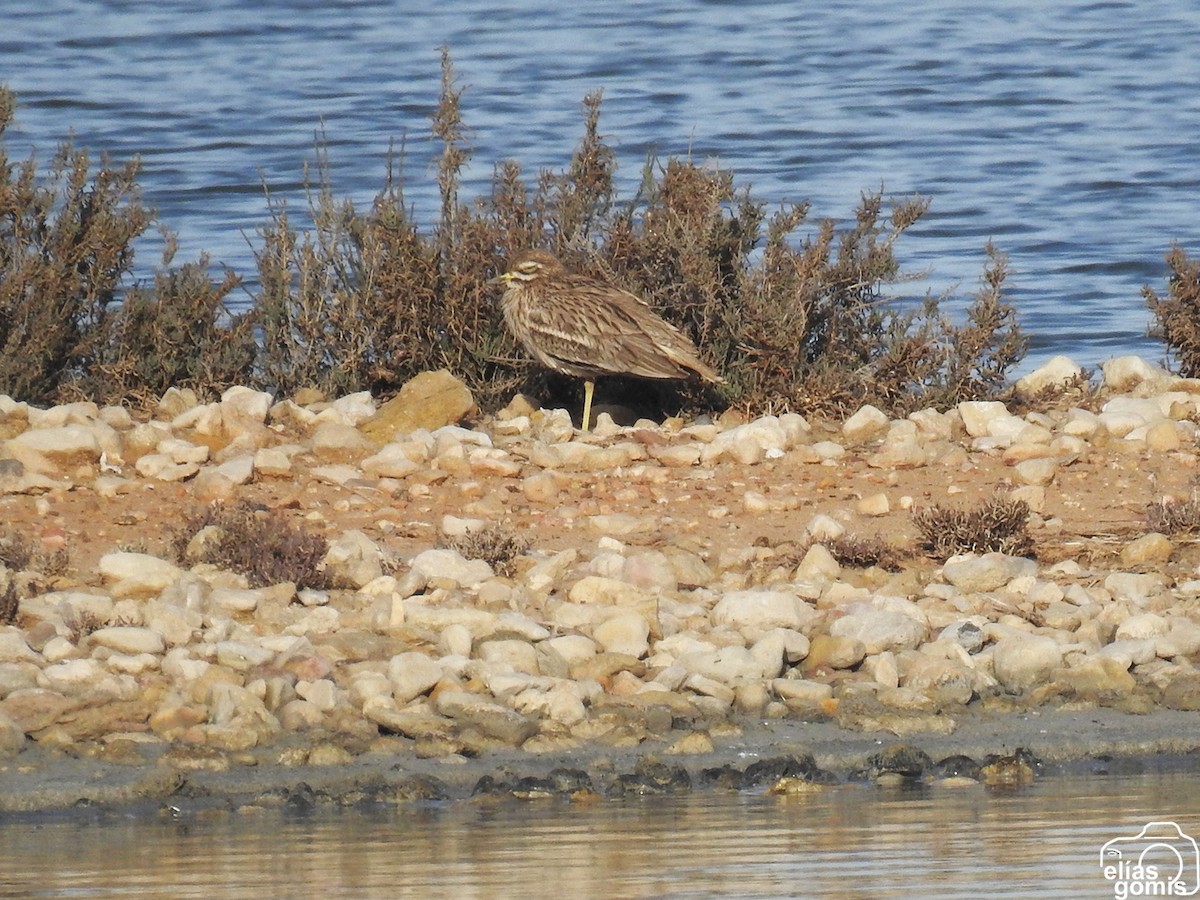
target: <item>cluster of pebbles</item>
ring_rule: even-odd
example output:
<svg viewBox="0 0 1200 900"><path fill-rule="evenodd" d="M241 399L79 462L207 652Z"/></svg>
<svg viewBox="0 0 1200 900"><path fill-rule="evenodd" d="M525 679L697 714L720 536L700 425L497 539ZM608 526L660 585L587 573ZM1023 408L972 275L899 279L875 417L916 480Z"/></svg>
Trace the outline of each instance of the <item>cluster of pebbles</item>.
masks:
<svg viewBox="0 0 1200 900"><path fill-rule="evenodd" d="M1017 415L998 402L967 402L894 420L870 406L822 432L796 413L744 421L618 425L602 414L593 433L581 436L563 410L537 410L520 401L475 429L457 425L473 406L467 391L444 372L423 376L383 407L364 393L333 400L303 395L283 401L240 387L205 405L185 391L169 391L148 419L82 402L41 410L0 397L0 507L36 510L45 546L72 539L62 509L85 497L98 518L127 504L280 497L299 523L329 532L325 590L289 582L254 588L243 574L143 550L113 547L85 572L0 571L0 592L20 600L15 622L0 628L0 765L11 768L32 748L174 772L217 771L268 760L290 766L339 766L367 757L456 761L517 750L555 770L527 790L571 793L582 786L577 770L553 767L585 748L639 748L655 758L627 776L638 791L680 776L665 760L713 753L751 721L796 719L903 738L952 733L964 714L1107 706L1130 712L1200 709L1200 575L1178 564L1187 549L1178 537L1132 532L1109 555L1059 553L1055 562L988 552L911 560L898 572L844 567L829 546L863 522L897 515L918 501L893 489L895 472L924 473L932 486L985 461L1005 478L994 486L1030 505L1032 528L1069 545L1051 510L1075 469L1110 456L1134 467L1151 458L1184 472L1195 467L1200 383L1178 379L1134 357L1105 364L1101 395L1091 403ZM837 512L813 512L801 491L776 491L744 474L778 464L832 485L850 464L878 476ZM773 516L790 522L794 540L783 547L736 541L725 525ZM469 558L463 537L487 529L502 544L500 523L526 547L511 559ZM1077 366L1061 357L1021 381L1026 396L1083 378ZM802 753L768 774L782 793L821 779ZM722 502L680 501L692 484L746 484ZM433 521L416 521L434 496L458 498ZM305 507L318 489L338 492L330 506ZM875 773L913 770L908 748L899 767L873 762ZM1000 762L1023 780L1022 762ZM343 512L361 527L335 527ZM603 480L603 496L585 487Z"/></svg>

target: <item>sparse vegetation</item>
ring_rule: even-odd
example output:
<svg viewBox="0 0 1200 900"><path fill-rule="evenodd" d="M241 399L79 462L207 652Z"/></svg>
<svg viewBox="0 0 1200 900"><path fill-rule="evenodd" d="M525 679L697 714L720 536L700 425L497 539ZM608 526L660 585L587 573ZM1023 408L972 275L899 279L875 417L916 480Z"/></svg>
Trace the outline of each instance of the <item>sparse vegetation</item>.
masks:
<svg viewBox="0 0 1200 900"><path fill-rule="evenodd" d="M531 542L528 536L518 534L511 529L497 523L493 523L485 527L447 539L446 546L457 551L465 558L482 560L488 563L497 574L509 576L513 573L515 560L529 549Z"/></svg>
<svg viewBox="0 0 1200 900"><path fill-rule="evenodd" d="M251 586L262 587L292 581L299 588L323 588L327 586L322 564L328 548L325 538L294 525L276 511L257 508L245 501L229 505L215 503L186 516L182 525L171 537L171 547L177 559L208 563L245 575ZM193 539L203 530L205 538L193 546Z"/></svg>
<svg viewBox="0 0 1200 900"><path fill-rule="evenodd" d="M1143 287L1142 295L1155 320L1150 332L1151 336L1162 340L1170 353L1177 359L1179 373L1188 378L1200 377L1200 260L1191 259L1181 247L1173 247L1165 257L1170 271L1167 296L1162 298L1148 285Z"/></svg>
<svg viewBox="0 0 1200 900"><path fill-rule="evenodd" d="M0 593L0 625L11 625L17 622L19 611L19 601L15 581L9 578Z"/></svg>
<svg viewBox="0 0 1200 900"><path fill-rule="evenodd" d="M89 610L73 610L64 617L64 624L68 631L67 637L70 642L76 645L89 635L108 624L106 620Z"/></svg>
<svg viewBox="0 0 1200 900"><path fill-rule="evenodd" d="M35 555L36 549L32 541L20 534L10 531L0 532L0 564L12 571L22 571L28 569Z"/></svg>
<svg viewBox="0 0 1200 900"><path fill-rule="evenodd" d="M496 409L519 390L559 403L580 385L542 370L521 353L501 322L491 280L518 251L534 245L550 249L574 267L604 276L633 291L688 333L727 380L721 389L669 384L659 391L663 407L843 413L868 401L895 412L994 395L1024 351L1024 340L1003 293L1008 270L1003 256L989 246L983 284L962 328L949 324L936 299L897 305L894 286L904 279L894 245L929 207L921 197L887 201L881 193L868 193L845 226L826 218L810 225L808 203L788 204L768 216L766 203L735 183L734 173L678 158L647 160L640 188L631 199L616 195L616 156L600 131L601 93L584 97L583 138L565 169L527 177L515 160L498 163L489 195L464 199L460 175L471 154L462 100L448 52L443 52L441 94L430 124L442 149L435 174L441 199L439 220L426 228L414 220L402 190L403 153L392 154L384 184L369 211L336 197L323 148L308 175L308 208L300 217L271 198L257 256L257 288L244 315L230 315L227 300L242 279L228 270L214 282L206 259L172 268L173 237L152 285L121 288L132 262L134 242L154 221L137 196L137 164L91 170L87 155L65 144L41 182L32 157L20 167L0 161L0 391L32 401L87 397L102 402L153 398L173 384L209 395L237 382L286 393L312 386L332 395L365 389L387 394L417 372L446 367L464 380L484 409ZM0 132L11 118L12 94L1 92Z"/></svg>
<svg viewBox="0 0 1200 900"><path fill-rule="evenodd" d="M1191 534L1200 533L1200 500L1195 495L1185 500L1168 498L1149 504L1146 510L1146 518L1149 531L1168 535Z"/></svg>
<svg viewBox="0 0 1200 900"><path fill-rule="evenodd" d="M873 566L890 571L898 571L902 566L903 559L908 555L901 549L893 546L877 536L865 538L857 535L847 534L827 543L830 553L840 565L855 568L868 568Z"/></svg>
<svg viewBox="0 0 1200 900"><path fill-rule="evenodd" d="M922 536L921 546L934 557L943 560L957 554L970 553L1000 552L1016 556L1031 556L1034 551L1034 543L1028 532L1029 506L1023 501L997 496L972 509L960 509L935 506L913 510L912 519Z"/></svg>

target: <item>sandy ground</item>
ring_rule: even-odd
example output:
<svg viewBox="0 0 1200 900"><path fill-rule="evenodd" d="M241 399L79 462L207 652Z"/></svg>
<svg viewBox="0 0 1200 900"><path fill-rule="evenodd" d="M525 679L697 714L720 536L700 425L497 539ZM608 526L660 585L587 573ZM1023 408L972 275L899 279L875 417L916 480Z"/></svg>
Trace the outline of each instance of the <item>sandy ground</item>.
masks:
<svg viewBox="0 0 1200 900"><path fill-rule="evenodd" d="M998 457L972 453L964 464L884 471L868 466L865 453L851 454L834 467L785 458L748 467L725 463L706 469L662 469L642 482L622 472L562 473L566 484L553 504L530 504L516 478L427 476L392 496L369 483L334 486L310 479L262 481L239 489L239 495L304 519L330 536L360 528L400 561L437 544L443 515L478 516L531 535L537 551L594 547L598 535L585 524L591 515L619 513L656 517L657 529L621 538L632 545L686 547L709 558L740 548L782 547L800 540L804 525L817 513L831 514L859 536L881 536L900 548L914 548L918 534L907 507L937 504L970 507L1010 486L1014 471ZM518 772L544 772L558 765L586 766L603 779L656 747L623 751L601 748L549 758L516 752L453 764L369 753L350 766L288 768L277 764L278 747L226 772L197 771L183 774L166 766L114 764L35 748L0 764L0 812L60 808L86 804L166 803L172 796L246 796L303 782L344 795L364 778L375 783L430 773L447 784L452 794L465 795L482 774L509 767ZM1069 558L1096 569L1125 568L1116 561L1122 546L1145 531L1145 509L1165 495L1190 496L1198 459L1190 453L1150 454L1115 441L1093 444L1085 457L1061 469L1030 525L1042 565ZM1162 710L1139 716L1108 710L1021 712L974 709L950 735L914 734L903 739L937 758L959 752L978 758L1027 746L1045 760L1092 760L1117 757L1133 760L1185 760L1200 747L1194 714ZM88 487L38 496L0 497L0 514L9 531L39 535L48 549L66 545L71 561L58 586L97 584L96 560L116 547L165 553L166 537L183 516L201 504L190 485L138 482L130 491L104 499ZM670 759L692 771L804 750L830 771L848 773L881 747L899 742L893 734L842 731L834 723L744 722L726 736L715 735L715 753ZM1200 564L1200 548L1184 539L1165 571L1174 579L1194 578ZM904 580L938 565L917 553L900 573L862 575L902 587ZM857 511L858 500L882 493L889 499L890 512L869 517ZM749 514L742 501L751 490L786 508ZM653 443L656 434L648 430L636 438Z"/></svg>

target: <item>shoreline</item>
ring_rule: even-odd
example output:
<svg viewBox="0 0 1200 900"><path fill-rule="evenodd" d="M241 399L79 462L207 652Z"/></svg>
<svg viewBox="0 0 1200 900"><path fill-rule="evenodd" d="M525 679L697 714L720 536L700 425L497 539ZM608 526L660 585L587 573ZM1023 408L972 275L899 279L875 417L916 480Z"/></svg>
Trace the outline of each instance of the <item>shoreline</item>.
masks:
<svg viewBox="0 0 1200 900"><path fill-rule="evenodd" d="M593 433L575 431L565 410L538 410L519 397L493 419L473 420L473 399L448 373L433 373L382 406L368 394L284 399L238 387L211 404L174 390L144 414L78 402L43 411L0 397L0 504L9 532L1 541L0 624L0 813L215 803L397 803L495 793L651 793L691 786L804 789L827 780L939 779L939 760L962 754L970 778L987 783L986 756L1004 757L1008 778L1126 766L1189 766L1200 740L1191 736L1200 702L1200 507L1194 496L1200 461L1200 381L1176 378L1133 357L1106 363L1103 387L1080 392L1078 367L1060 358L1018 383L1030 398L1074 387L1035 408L974 401L894 419L868 406L841 422L809 422L799 415L619 425L601 409ZM957 509L975 530L946 526L932 542L918 511ZM214 503L243 511L179 537L178 528ZM211 554L228 535L273 565L254 571L242 554ZM1042 760L1035 772L1018 748Z"/></svg>
<svg viewBox="0 0 1200 900"><path fill-rule="evenodd" d="M75 816L110 814L150 816L214 808L232 811L249 806L293 807L299 811L360 805L390 807L414 803L461 802L487 797L528 799L529 784L559 770L582 772L590 779L590 790L603 797L736 789L767 793L779 779L786 762L811 757L819 770L803 780L818 785L887 783L894 770L873 768L871 759L882 753L908 760L923 753L934 763L922 772L909 771L890 783L933 784L947 777L935 764L954 756L966 756L977 762L1027 749L1035 759L1033 780L1076 775L1124 775L1163 772L1200 772L1200 736L1192 713L1165 709L1142 715L1100 709L970 713L951 734L913 734L902 740L891 734L852 732L833 724L782 720L747 724L739 736L722 739L711 753L667 756L662 747L613 749L594 746L563 754L534 755L515 750L456 762L370 752L347 764L293 766L270 761L288 755L286 746L254 754L226 771L181 770L149 758L138 766L36 751L0 768L0 822L38 815ZM622 789L647 762L686 772L687 777L656 789L652 784ZM738 783L735 777L756 763L765 763L765 772L752 783ZM1020 788L1022 784L974 781L1003 790ZM566 800L571 790L546 793Z"/></svg>

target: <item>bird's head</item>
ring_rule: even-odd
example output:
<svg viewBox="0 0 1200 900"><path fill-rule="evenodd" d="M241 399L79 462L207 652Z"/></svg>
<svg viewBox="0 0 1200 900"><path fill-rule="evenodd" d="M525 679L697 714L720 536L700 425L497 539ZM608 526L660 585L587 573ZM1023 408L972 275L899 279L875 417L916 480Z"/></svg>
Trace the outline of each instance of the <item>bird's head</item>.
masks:
<svg viewBox="0 0 1200 900"><path fill-rule="evenodd" d="M493 279L490 283L509 285L515 282L523 284L529 284L546 273L562 269L561 264L550 254L544 251L533 250L520 255L515 263L505 272Z"/></svg>

